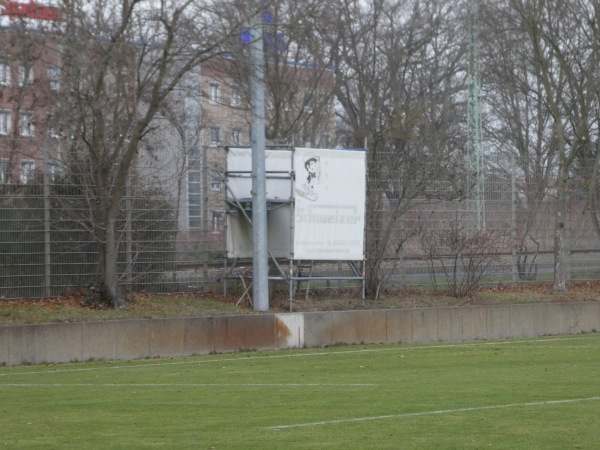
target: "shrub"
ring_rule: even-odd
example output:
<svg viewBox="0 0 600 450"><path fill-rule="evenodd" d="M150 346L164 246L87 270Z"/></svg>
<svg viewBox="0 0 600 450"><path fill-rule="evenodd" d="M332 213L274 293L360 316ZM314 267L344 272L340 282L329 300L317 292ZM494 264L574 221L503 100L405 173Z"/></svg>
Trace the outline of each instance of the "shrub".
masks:
<svg viewBox="0 0 600 450"><path fill-rule="evenodd" d="M434 286L437 290L439 272L445 278L448 294L454 297L463 297L471 295L479 288L482 281L494 273L494 264L500 262L500 249L506 237L502 233L482 230L470 231L463 229L457 221L450 221L447 228L436 230L425 230L419 237L419 243L427 258L431 268L431 275Z"/></svg>

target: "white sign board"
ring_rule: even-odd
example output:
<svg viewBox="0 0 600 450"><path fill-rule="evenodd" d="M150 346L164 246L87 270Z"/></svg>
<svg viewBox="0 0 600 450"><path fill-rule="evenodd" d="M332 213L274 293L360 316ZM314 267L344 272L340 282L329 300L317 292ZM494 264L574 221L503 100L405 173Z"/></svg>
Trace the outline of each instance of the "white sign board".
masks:
<svg viewBox="0 0 600 450"><path fill-rule="evenodd" d="M292 170L292 150L265 150L266 192L266 196L268 200L290 200L292 196L292 192L290 180L290 174ZM251 198L252 186L252 152L250 148L237 148L233 147L228 149L227 160L227 169L230 174L228 178L228 198L231 200L235 198L240 199Z"/></svg>
<svg viewBox="0 0 600 450"><path fill-rule="evenodd" d="M344 150L297 148L295 149L266 150L266 191L267 202L277 206L267 211L269 252L276 258L289 258L297 260L341 260L358 261L364 259L364 237L366 182L366 154L364 150ZM251 197L252 181L251 148L229 148L227 158L227 181L230 210L227 216L228 224L227 240L228 258L246 258L252 256L252 229L245 217L234 205L240 199L245 205Z"/></svg>
<svg viewBox="0 0 600 450"><path fill-rule="evenodd" d="M294 238L293 259L298 260L364 260L364 237L366 182L366 153L361 150L340 150L296 148L294 155L295 180L294 185L295 208L294 213Z"/></svg>

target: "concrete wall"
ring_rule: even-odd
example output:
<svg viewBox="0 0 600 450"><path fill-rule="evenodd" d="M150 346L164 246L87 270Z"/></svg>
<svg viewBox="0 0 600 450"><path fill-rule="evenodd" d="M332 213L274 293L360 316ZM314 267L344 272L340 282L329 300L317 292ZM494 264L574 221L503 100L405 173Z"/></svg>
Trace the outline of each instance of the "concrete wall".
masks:
<svg viewBox="0 0 600 450"><path fill-rule="evenodd" d="M164 357L175 357L244 350L266 350L296 347L318 347L344 343L407 343L532 337L544 335L571 334L600 331L600 303L580 303L512 305L326 312L279 314L260 314L233 316L138 320L10 326L0 327L0 364L12 365L84 361L93 359L124 360Z"/></svg>

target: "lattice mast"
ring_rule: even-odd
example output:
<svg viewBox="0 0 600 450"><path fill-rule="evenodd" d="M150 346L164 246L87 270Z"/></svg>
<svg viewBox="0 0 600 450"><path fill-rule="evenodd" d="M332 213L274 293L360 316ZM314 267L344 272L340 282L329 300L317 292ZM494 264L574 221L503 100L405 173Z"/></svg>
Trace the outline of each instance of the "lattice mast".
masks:
<svg viewBox="0 0 600 450"><path fill-rule="evenodd" d="M484 188L484 173L482 139L482 123L480 66L479 35L478 0L470 0L469 37L468 96L467 112L468 118L468 138L467 142L468 186L472 206L470 207L474 227L478 230L485 229Z"/></svg>

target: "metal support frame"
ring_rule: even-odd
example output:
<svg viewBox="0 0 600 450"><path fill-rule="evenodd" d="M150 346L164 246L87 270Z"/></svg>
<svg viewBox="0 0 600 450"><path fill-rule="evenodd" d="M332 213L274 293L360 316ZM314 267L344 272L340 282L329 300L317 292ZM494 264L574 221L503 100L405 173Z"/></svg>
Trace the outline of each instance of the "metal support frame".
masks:
<svg viewBox="0 0 600 450"><path fill-rule="evenodd" d="M362 271L358 266L358 261L346 261L355 276L315 276L310 273L307 277L294 272L294 261L292 248L290 249L288 261L289 267L287 274L279 261L268 249L269 258L277 270L277 275L269 274L268 279L275 281L287 281L289 288L289 296L290 312L293 312L294 294L294 283L326 280L330 281L361 281L361 300L365 300L365 281L364 272L365 260L360 261ZM294 216L295 212L293 191L295 176L293 164L293 156L294 148L287 146L270 146L275 149L292 149L292 166L291 171L266 171L266 179L290 179L290 199L285 201L267 199L267 209L272 210L288 205L293 205L290 209L290 243L293 242L294 228ZM252 225L252 220L246 211L252 209L252 198L238 198L228 184L228 178L242 177L251 175L251 171L227 171L220 176L228 192L231 196L231 200L226 198L226 205L233 207L235 211L227 209L226 214L240 212L248 223ZM233 272L241 258L234 258L232 265L228 264L228 251L226 247L223 269L223 276L224 294L227 295L227 279L239 279ZM244 288L244 293L237 303L248 296L249 288L242 276ZM341 260L330 260L337 262Z"/></svg>

